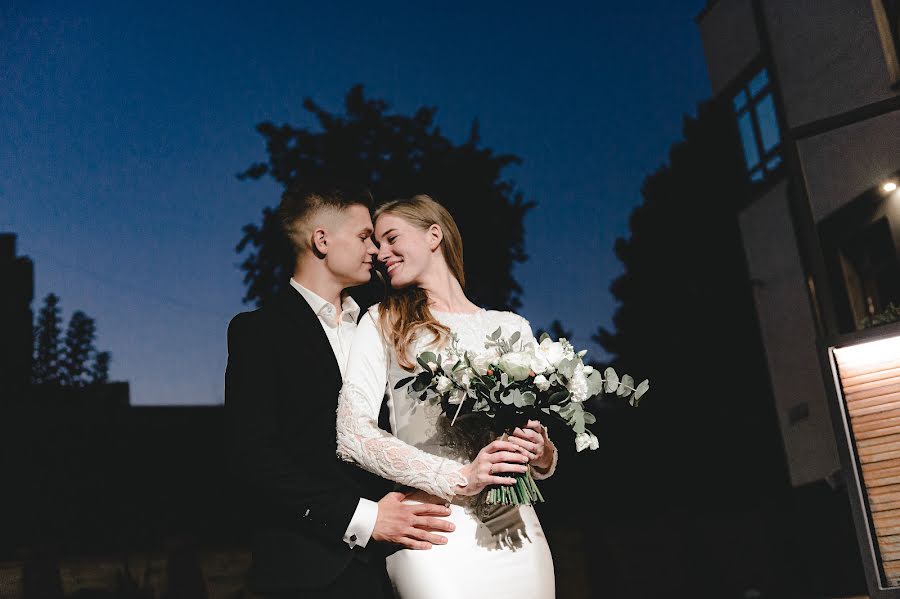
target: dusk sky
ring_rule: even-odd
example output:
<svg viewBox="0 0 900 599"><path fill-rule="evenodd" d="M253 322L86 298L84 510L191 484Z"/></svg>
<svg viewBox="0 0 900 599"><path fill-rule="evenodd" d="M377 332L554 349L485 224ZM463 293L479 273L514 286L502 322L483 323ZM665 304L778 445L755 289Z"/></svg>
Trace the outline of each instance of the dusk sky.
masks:
<svg viewBox="0 0 900 599"><path fill-rule="evenodd" d="M456 2L438 7L420 3L247 3L176 3L13 2L0 9L0 231L18 234L18 253L35 261L35 313L48 292L59 294L66 319L78 308L98 320L98 348L112 352L111 378L130 382L132 404L209 404L223 402L227 321L241 309L244 290L236 248L243 224L259 222L263 207L276 204L280 190L272 180L238 182L234 174L267 157L256 123L316 125L300 103L308 96L329 111L341 111L344 94L356 82L406 115L423 105L436 106L440 129L455 140L465 139L473 119L478 117L483 145L524 160L504 172L536 206L525 219L527 262L514 271L524 290L522 313L536 329L557 318L575 332L574 344L604 355L589 339L600 324L609 327L615 306L608 284L623 271L612 250L615 238L626 235L629 212L639 203L642 179L665 162L670 145L681 137L682 118L711 94L695 19L705 1L591 2Z"/></svg>

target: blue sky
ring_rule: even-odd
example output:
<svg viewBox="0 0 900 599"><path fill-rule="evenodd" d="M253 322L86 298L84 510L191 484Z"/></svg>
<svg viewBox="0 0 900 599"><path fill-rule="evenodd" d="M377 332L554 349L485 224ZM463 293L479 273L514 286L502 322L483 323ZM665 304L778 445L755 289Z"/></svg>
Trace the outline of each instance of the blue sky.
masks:
<svg viewBox="0 0 900 599"><path fill-rule="evenodd" d="M615 304L607 286L622 270L611 249L616 237L626 235L628 214L639 201L642 179L665 161L670 144L680 138L682 117L710 94L700 39L694 19L705 3L654 0L631 6L624 3L463 2L436 8L418 3L266 3L264 9L247 4L198 2L185 6L132 3L7 3L0 11L0 228L19 234L19 252L35 261L36 307L49 291L59 294L66 318L79 308L98 320L98 346L113 353L112 378L130 381L134 404L205 404L222 402L226 326L231 316L242 309L243 284L234 248L244 224L258 221L263 207L277 202L278 189L271 181L239 182L234 175L266 155L255 125L261 121L314 126L301 104L307 96L329 110L340 110L345 92L356 83L406 114L423 104L438 107L437 124L452 138L463 139L477 116L485 146L522 157L523 163L505 172L537 206L526 219L526 250L531 259L515 271L524 289L522 313L538 328L559 317L575 334L575 344L600 352L588 339L599 325L609 326Z"/></svg>

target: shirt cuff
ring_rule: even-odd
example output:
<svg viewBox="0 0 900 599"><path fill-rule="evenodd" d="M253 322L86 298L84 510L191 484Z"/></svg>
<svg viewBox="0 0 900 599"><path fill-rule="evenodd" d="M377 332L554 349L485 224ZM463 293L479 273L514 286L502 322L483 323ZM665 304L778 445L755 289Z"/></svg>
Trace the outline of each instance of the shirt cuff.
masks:
<svg viewBox="0 0 900 599"><path fill-rule="evenodd" d="M345 533L343 539L351 548L358 546L365 548L370 539L376 523L378 511L378 504L365 498L360 498L358 504Z"/></svg>

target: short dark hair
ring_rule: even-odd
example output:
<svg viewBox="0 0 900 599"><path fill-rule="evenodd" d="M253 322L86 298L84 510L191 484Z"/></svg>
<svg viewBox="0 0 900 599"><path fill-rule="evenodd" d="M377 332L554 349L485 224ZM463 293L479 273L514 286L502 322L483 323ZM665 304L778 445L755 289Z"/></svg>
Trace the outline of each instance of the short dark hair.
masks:
<svg viewBox="0 0 900 599"><path fill-rule="evenodd" d="M306 186L295 186L283 192L277 211L277 216L282 229L297 253L305 250L305 242L310 237L304 229L311 223L312 217L323 210L331 210L341 212L354 205L361 205L371 211L373 202L370 192L363 187L345 184L337 186L312 187Z"/></svg>

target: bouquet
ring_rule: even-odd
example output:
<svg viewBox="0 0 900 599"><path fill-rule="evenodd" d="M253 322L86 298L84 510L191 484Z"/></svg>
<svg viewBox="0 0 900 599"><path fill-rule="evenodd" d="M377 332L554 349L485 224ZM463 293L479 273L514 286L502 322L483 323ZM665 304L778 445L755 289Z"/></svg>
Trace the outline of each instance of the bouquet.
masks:
<svg viewBox="0 0 900 599"><path fill-rule="evenodd" d="M620 377L611 366L602 373L581 361L587 350L576 351L564 337L554 342L545 332L538 342L523 343L519 331L504 339L499 328L486 338L484 353L462 352L458 347L458 338L453 334L444 355L430 351L419 354L416 359L421 371L396 383L395 390L406 386L410 395L421 401L439 402L443 417L449 418L451 427L462 419L469 420L477 419L476 429L488 430L496 436L510 433L530 420L551 416L565 423L574 431L576 450L598 449L597 437L585 426L596 421L596 416L584 408L585 401L604 392L628 399L629 404L636 407L649 388L648 379L636 385L632 377L626 374ZM529 470L526 474L515 475L516 483L511 486L492 486L487 491L486 504L530 504L544 500Z"/></svg>

